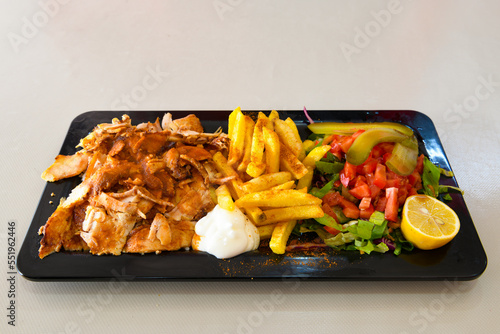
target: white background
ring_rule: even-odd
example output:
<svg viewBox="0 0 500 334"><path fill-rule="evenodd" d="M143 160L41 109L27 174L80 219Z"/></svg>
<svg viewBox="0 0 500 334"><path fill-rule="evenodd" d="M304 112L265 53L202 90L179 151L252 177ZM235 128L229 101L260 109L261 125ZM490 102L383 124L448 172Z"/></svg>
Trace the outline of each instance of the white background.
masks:
<svg viewBox="0 0 500 334"><path fill-rule="evenodd" d="M0 111L3 123L0 133L1 183L0 220L0 333L45 333L212 332L243 333L287 332L392 333L493 332L498 328L499 260L498 182L500 114L500 4L496 1L248 1L238 0L200 1L2 1L0 5ZM426 282L300 282L298 286L277 282L125 283L112 295L109 283L34 283L17 276L17 327L7 326L7 222L13 218L17 223L17 249L21 244L45 184L39 177L58 152L72 118L88 110L132 109L187 110L233 109L240 105L243 110L300 109L305 105L310 109L412 109L424 112L434 121L490 261L487 270L478 280L462 283ZM278 304L271 299L274 291L282 295ZM156 81L147 78L151 72L157 72ZM264 312L261 305L272 305Z"/></svg>

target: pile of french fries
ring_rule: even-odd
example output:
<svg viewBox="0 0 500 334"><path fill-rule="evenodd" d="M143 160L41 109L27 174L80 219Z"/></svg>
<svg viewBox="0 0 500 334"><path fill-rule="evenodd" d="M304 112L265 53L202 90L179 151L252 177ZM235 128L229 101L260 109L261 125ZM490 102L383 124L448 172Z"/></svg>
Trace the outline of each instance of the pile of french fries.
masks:
<svg viewBox="0 0 500 334"><path fill-rule="evenodd" d="M228 133L230 144L227 160L223 153L217 152L213 157L217 170L225 177L233 177L230 181L216 189L217 202L222 208L232 211L238 206L258 228L262 240L270 238L269 246L274 253L281 254L285 252L288 239L298 220L323 217L324 213L321 207L321 199L307 193L311 183L316 161L320 160L331 147L327 145L316 147L306 156L304 147L295 124L291 119L281 120L278 113L274 110L267 116L260 111L255 121L248 115L243 114L239 106L229 115Z"/></svg>

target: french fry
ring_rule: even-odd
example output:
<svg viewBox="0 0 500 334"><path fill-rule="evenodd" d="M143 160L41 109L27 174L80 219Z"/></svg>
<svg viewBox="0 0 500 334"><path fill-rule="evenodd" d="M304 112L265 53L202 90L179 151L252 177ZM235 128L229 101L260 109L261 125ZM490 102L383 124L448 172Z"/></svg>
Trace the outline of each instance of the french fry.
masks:
<svg viewBox="0 0 500 334"><path fill-rule="evenodd" d="M231 140L232 139L233 131L234 131L234 127L236 116L239 113L241 113L241 109L242 108L238 107L229 115L228 120L228 136Z"/></svg>
<svg viewBox="0 0 500 334"><path fill-rule="evenodd" d="M216 152L212 158L218 171L224 175L224 177L235 176L227 185L233 199L237 200L239 198L244 195L242 188L242 182L237 173L232 167L228 165L226 158L219 152ZM256 207L252 208L246 208L245 211L250 220L257 226L262 225L262 222L267 218L261 209Z"/></svg>
<svg viewBox="0 0 500 334"><path fill-rule="evenodd" d="M305 149L303 145L302 146L302 141L296 125L294 121L289 117L285 120L285 122L292 130L296 139L301 145L300 152L298 156L299 161L302 161L304 158L306 154L305 153Z"/></svg>
<svg viewBox="0 0 500 334"><path fill-rule="evenodd" d="M308 188L311 186L314 174L314 169L309 169L308 167L308 170L306 174L298 180L297 185L297 187L298 189L303 188Z"/></svg>
<svg viewBox="0 0 500 334"><path fill-rule="evenodd" d="M321 207L322 200L307 193L312 180L315 165L331 147L325 145L315 148L315 143L309 140L302 142L296 125L291 118L280 120L278 111L274 110L267 116L260 111L256 123L248 116L244 115L239 107L230 114L228 133L231 140L228 159L219 152L213 155L215 169L226 177L230 176L234 178L218 188L215 192L218 204L222 207L229 210L239 206L258 229L261 240L271 239L269 243L271 250L278 255L285 252L288 239L298 220L323 217L324 213ZM242 172L253 178L243 184L242 178L247 179ZM312 151L306 156L305 151ZM297 186L294 180L298 180Z"/></svg>
<svg viewBox="0 0 500 334"><path fill-rule="evenodd" d="M276 224L268 224L270 225L266 225L257 227L259 232L260 238L260 240L270 239L273 233L274 227L275 229Z"/></svg>
<svg viewBox="0 0 500 334"><path fill-rule="evenodd" d="M236 114L232 133L232 137L229 151L228 162L229 165L232 166L238 163L242 158L244 153L245 135L246 126L245 115L240 112Z"/></svg>
<svg viewBox="0 0 500 334"><path fill-rule="evenodd" d="M295 227L297 222L298 221L295 220L287 222L281 222L277 223L275 228L273 230L271 238L269 245L272 251L277 254L284 254L285 252L287 242L292 231Z"/></svg>
<svg viewBox="0 0 500 334"><path fill-rule="evenodd" d="M280 166L281 170L289 171L293 175L295 179L299 179L307 174L308 170L297 158L289 148L282 143L280 143Z"/></svg>
<svg viewBox="0 0 500 334"><path fill-rule="evenodd" d="M247 174L253 177L257 177L263 174L266 169L266 164L264 163L256 164L258 163L250 162L247 167L247 171L246 169Z"/></svg>
<svg viewBox="0 0 500 334"><path fill-rule="evenodd" d="M302 188L304 187L309 188L311 185L314 173L315 164L330 150L331 146L327 145L324 145L313 148L309 153L302 162L306 167L308 171L304 176L299 179L297 186L297 188Z"/></svg>
<svg viewBox="0 0 500 334"><path fill-rule="evenodd" d="M308 139L304 141L303 141L302 145L304 150L306 151L310 151L315 145L314 142Z"/></svg>
<svg viewBox="0 0 500 334"><path fill-rule="evenodd" d="M235 201L235 205L239 207L260 207L258 206L267 207L294 207L304 205L321 205L322 200L310 194L295 190L268 190L259 192L247 194Z"/></svg>
<svg viewBox="0 0 500 334"><path fill-rule="evenodd" d="M267 118L271 121L269 125L269 129L272 130L274 129L273 124L273 120L275 119L279 119L279 114L276 110L272 110Z"/></svg>
<svg viewBox="0 0 500 334"><path fill-rule="evenodd" d="M269 122L267 117L264 113L260 112L254 129L252 138L250 162L248 166L246 171L249 175L253 177L257 177L262 174L265 170L266 166L264 160L264 150L265 146L263 134L263 129Z"/></svg>
<svg viewBox="0 0 500 334"><path fill-rule="evenodd" d="M242 161L238 167L238 171L242 172L246 170L251 158L251 154L252 140L255 122L248 116L244 115L245 128L245 132L243 160Z"/></svg>
<svg viewBox="0 0 500 334"><path fill-rule="evenodd" d="M235 205L228 188L224 183L223 185L219 186L215 191L217 198L217 202L220 207L224 209L229 211L233 211L235 209Z"/></svg>
<svg viewBox="0 0 500 334"><path fill-rule="evenodd" d="M297 220L313 218L319 218L324 216L324 212L319 205L307 205L303 206L299 206L280 208L267 210L263 211L267 218L258 225L261 226L284 221Z"/></svg>
<svg viewBox="0 0 500 334"><path fill-rule="evenodd" d="M263 134L265 146L266 154L265 153L266 161L266 173L274 173L279 172L280 164L280 143L278 135L274 132L265 127L263 129Z"/></svg>
<svg viewBox="0 0 500 334"><path fill-rule="evenodd" d="M233 199L237 199L244 194L241 188L243 184L237 173L228 163L225 157L220 152L216 152L212 158L214 162L216 168L219 172L223 174L224 177L234 176L234 179L230 180L228 184L228 187Z"/></svg>
<svg viewBox="0 0 500 334"><path fill-rule="evenodd" d="M297 139L295 135L293 130L288 125L285 121L278 119L274 119L274 129L276 133L277 133L279 137L281 142L291 150L297 158L302 150L302 141Z"/></svg>
<svg viewBox="0 0 500 334"><path fill-rule="evenodd" d="M302 142L301 138L300 137L300 133L299 135L298 129L294 121L289 117L286 120L285 118L285 123L292 129L295 136L298 141Z"/></svg>
<svg viewBox="0 0 500 334"><path fill-rule="evenodd" d="M217 195L216 194L216 190L213 186L209 186L209 193L211 198L214 203L218 203Z"/></svg>
<svg viewBox="0 0 500 334"><path fill-rule="evenodd" d="M269 189L270 190L279 190L294 189L295 187L295 181L293 180L286 182L277 186L275 186Z"/></svg>
<svg viewBox="0 0 500 334"><path fill-rule="evenodd" d="M245 193L253 193L269 189L276 186L292 180L292 175L288 172L277 172L279 173L266 174L252 179L246 182L242 186L242 188Z"/></svg>
<svg viewBox="0 0 500 334"><path fill-rule="evenodd" d="M252 222L254 225L258 226L262 225L262 221L263 223L267 218L263 210L257 207L251 207L249 208L244 208L244 210L248 217Z"/></svg>

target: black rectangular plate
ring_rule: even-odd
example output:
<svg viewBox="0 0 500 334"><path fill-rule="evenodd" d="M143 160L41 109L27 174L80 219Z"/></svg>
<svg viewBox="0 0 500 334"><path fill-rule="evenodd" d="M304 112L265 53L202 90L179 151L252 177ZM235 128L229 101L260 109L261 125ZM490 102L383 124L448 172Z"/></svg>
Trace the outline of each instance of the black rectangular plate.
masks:
<svg viewBox="0 0 500 334"><path fill-rule="evenodd" d="M77 177L52 183L47 183L19 254L17 265L19 273L27 279L39 281L97 281L119 279L142 281L181 280L274 280L296 278L315 280L470 280L479 277L486 268L487 258L463 198L460 194L452 194L453 200L450 204L460 218L461 228L458 234L447 246L431 251L417 250L397 256L386 254L361 255L353 251L318 250L294 252L283 255L273 254L270 250L262 249L246 253L231 259L220 260L208 254L191 250L142 255L134 254L95 256L88 253L72 252L55 253L41 260L38 256L40 237L37 232L56 208L56 204L61 197L66 197L81 180ZM309 111L310 116L317 121L358 122L394 121L410 126L418 136L421 151L433 162L448 170L451 169L434 125L428 117L420 112L403 110L391 111ZM164 115L165 111L92 111L80 115L72 122L59 154L73 154L80 139L88 134L98 123L107 123L125 113L131 117L134 124L153 120ZM229 111L170 111L175 119L194 112L201 120L207 133L221 127L226 130ZM308 123L302 111L280 111L281 118L290 117L295 121L303 138L309 134ZM458 186L455 178L446 178L445 184Z"/></svg>

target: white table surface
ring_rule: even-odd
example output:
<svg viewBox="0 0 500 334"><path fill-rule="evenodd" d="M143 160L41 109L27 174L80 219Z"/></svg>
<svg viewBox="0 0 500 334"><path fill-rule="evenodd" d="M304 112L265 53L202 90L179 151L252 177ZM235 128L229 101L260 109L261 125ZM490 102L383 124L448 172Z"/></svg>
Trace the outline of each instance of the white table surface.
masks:
<svg viewBox="0 0 500 334"><path fill-rule="evenodd" d="M498 313L500 224L498 220L499 193L500 69L500 4L496 1L263 1L224 0L192 1L94 1L43 0L39 1L3 1L0 5L0 107L3 124L0 134L1 166L0 237L0 333L189 333L337 332L342 333L478 333L495 332L500 324ZM277 282L229 282L123 283L113 290L108 283L35 283L16 276L16 327L8 326L7 222L16 221L16 246L19 250L45 184L39 177L58 152L72 118L88 110L197 110L232 109L239 105L245 110L298 110L304 105L311 109L415 109L429 115L435 123L490 261L482 277L470 282L300 282L298 286ZM271 303L274 291L283 294L279 303Z"/></svg>

